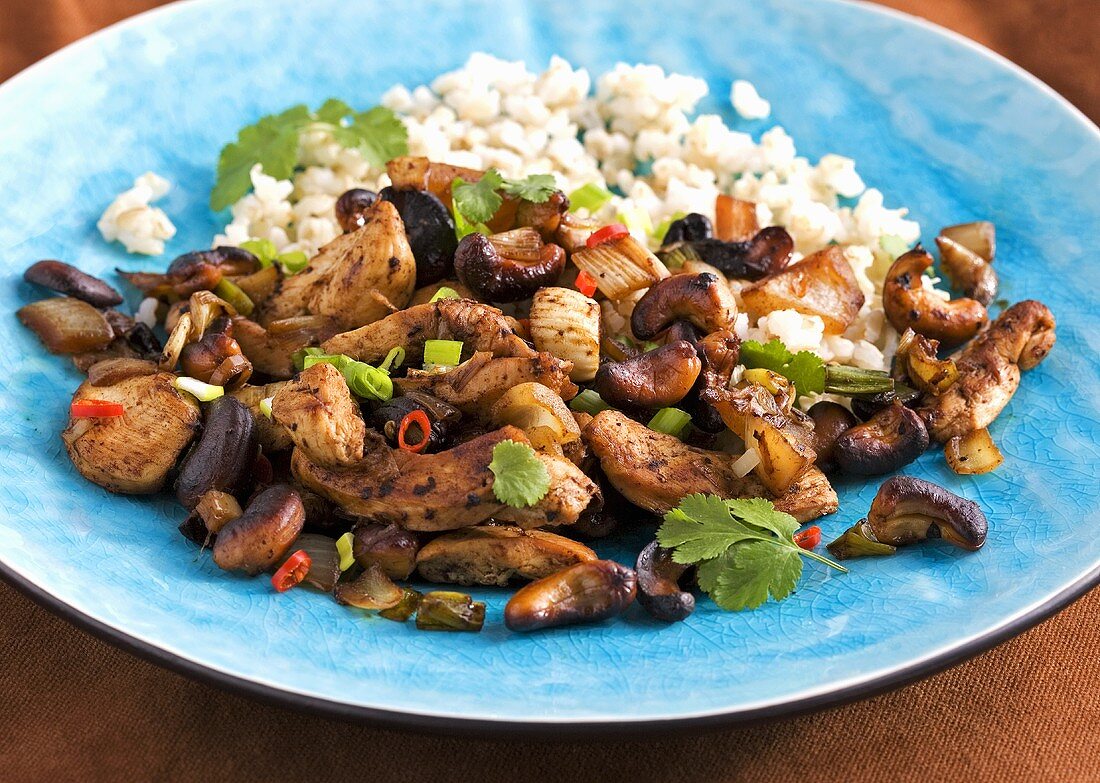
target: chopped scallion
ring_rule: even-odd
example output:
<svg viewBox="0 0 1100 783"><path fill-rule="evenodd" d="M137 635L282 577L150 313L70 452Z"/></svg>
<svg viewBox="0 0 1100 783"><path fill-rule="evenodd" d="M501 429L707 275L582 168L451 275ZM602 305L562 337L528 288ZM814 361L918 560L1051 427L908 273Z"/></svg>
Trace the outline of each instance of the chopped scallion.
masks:
<svg viewBox="0 0 1100 783"><path fill-rule="evenodd" d="M269 419L272 419L273 415L272 406L273 396L271 397L263 398L259 403L259 409L262 414Z"/></svg>
<svg viewBox="0 0 1100 783"><path fill-rule="evenodd" d="M393 395L393 384L387 371L353 359L343 354L325 354L318 349L305 349L301 354L301 369L307 369L319 363L333 364L344 377L351 392L362 398L383 401L391 399Z"/></svg>
<svg viewBox="0 0 1100 783"><path fill-rule="evenodd" d="M825 373L824 392L848 396L857 395L877 394L894 391L896 385L888 372L837 365L825 365Z"/></svg>
<svg viewBox="0 0 1100 783"><path fill-rule="evenodd" d="M227 278L223 278L218 283L212 292L230 305L242 316L247 317L254 312L254 303L242 289Z"/></svg>
<svg viewBox="0 0 1100 783"><path fill-rule="evenodd" d="M627 227L631 234L637 237L645 238L652 234L654 229L652 223L649 213L645 209L638 207L634 207L625 212L621 212L616 216L616 221Z"/></svg>
<svg viewBox="0 0 1100 783"><path fill-rule="evenodd" d="M351 531L340 536L336 541L336 547L340 558L339 565L341 572L346 571L355 563L353 552L353 545L354 535Z"/></svg>
<svg viewBox="0 0 1100 783"><path fill-rule="evenodd" d="M430 339L425 341L424 350L424 365L426 369L430 369L443 366L448 367L456 366L460 363L463 346L462 341Z"/></svg>
<svg viewBox="0 0 1100 783"><path fill-rule="evenodd" d="M428 303L433 303L445 299L460 299L461 297L459 293L450 287L445 286L441 286L431 298Z"/></svg>
<svg viewBox="0 0 1100 783"><path fill-rule="evenodd" d="M390 350L382 363L378 368L382 371L388 373L394 368L400 367L404 362L406 353L403 347L397 346Z"/></svg>
<svg viewBox="0 0 1100 783"><path fill-rule="evenodd" d="M663 408L656 413L649 422L648 427L655 431L679 437L691 420L691 416L684 411L676 408Z"/></svg>
<svg viewBox="0 0 1100 783"><path fill-rule="evenodd" d="M186 376L179 376L174 379L172 383L175 388L190 394L200 401L205 402L209 402L224 395L224 388L206 383L194 378Z"/></svg>
<svg viewBox="0 0 1100 783"><path fill-rule="evenodd" d="M303 270L309 263L309 257L302 251L290 251L278 255L277 260L283 268L284 273L291 275L295 274Z"/></svg>
<svg viewBox="0 0 1100 783"><path fill-rule="evenodd" d="M594 416L604 410L610 409L610 407L596 391L590 389L583 391L570 401L569 406L572 410L579 412L587 413Z"/></svg>
<svg viewBox="0 0 1100 783"><path fill-rule="evenodd" d="M611 192L596 183L588 183L572 191L569 195L570 211L575 211L582 208L586 209L591 213L595 213L607 203L613 196Z"/></svg>

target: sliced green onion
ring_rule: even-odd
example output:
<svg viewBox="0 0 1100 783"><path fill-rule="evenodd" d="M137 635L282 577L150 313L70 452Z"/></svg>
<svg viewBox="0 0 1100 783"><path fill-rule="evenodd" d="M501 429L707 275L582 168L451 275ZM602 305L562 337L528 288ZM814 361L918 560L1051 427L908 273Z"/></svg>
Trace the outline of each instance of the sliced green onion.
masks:
<svg viewBox="0 0 1100 783"><path fill-rule="evenodd" d="M222 278L213 290L215 294L234 308L241 315L248 318L254 310L254 303L243 290L229 279Z"/></svg>
<svg viewBox="0 0 1100 783"><path fill-rule="evenodd" d="M910 250L910 245L900 237L895 235L885 235L880 238L879 243L881 250L886 253L896 260L896 259Z"/></svg>
<svg viewBox="0 0 1100 783"><path fill-rule="evenodd" d="M380 401L387 401L393 397L393 384L388 373L365 363L349 360L350 364L341 370L351 391L358 396L365 399L374 399Z"/></svg>
<svg viewBox="0 0 1100 783"><path fill-rule="evenodd" d="M668 269L680 269L687 261L700 261L701 257L691 244L687 242L679 242L673 244L666 250L658 251L657 255L665 264Z"/></svg>
<svg viewBox="0 0 1100 783"><path fill-rule="evenodd" d="M301 371L306 368L305 359L310 356L320 356L325 355L322 349L315 347L309 347L300 349L292 354L292 361L297 371Z"/></svg>
<svg viewBox="0 0 1100 783"><path fill-rule="evenodd" d="M291 251L278 255L277 260L282 267L284 272L289 275L295 274L303 270L309 263L309 257L302 251Z"/></svg>
<svg viewBox="0 0 1100 783"><path fill-rule="evenodd" d="M596 391L589 389L581 392L569 402L569 406L572 410L589 414L595 416L601 411L610 409L610 407Z"/></svg>
<svg viewBox="0 0 1100 783"><path fill-rule="evenodd" d="M392 368L396 368L401 366L405 359L406 353L403 347L398 346L391 349L388 353L381 365L379 365L379 369L384 372L389 373Z"/></svg>
<svg viewBox="0 0 1100 783"><path fill-rule="evenodd" d="M643 236L650 236L653 232L653 227L651 219L647 211L639 207L634 207L625 212L619 212L615 220L628 228L631 234Z"/></svg>
<svg viewBox="0 0 1100 783"><path fill-rule="evenodd" d="M593 214L605 205L612 198L613 194L605 188L596 183L588 183L571 192L568 197L570 204L570 211L575 211L582 208L586 209Z"/></svg>
<svg viewBox="0 0 1100 783"><path fill-rule="evenodd" d="M308 369L316 364L327 363L333 365L342 372L354 361L348 356L340 354L326 354L322 352L320 353L312 353L306 354L303 358L303 369Z"/></svg>
<svg viewBox="0 0 1100 783"><path fill-rule="evenodd" d="M274 396L270 397L264 398L259 402L259 409L262 414L269 419L273 419L272 403Z"/></svg>
<svg viewBox="0 0 1100 783"><path fill-rule="evenodd" d="M262 268L266 268L272 265L277 254L277 249L272 241L268 239L253 239L240 244L240 248L252 253L259 261Z"/></svg>
<svg viewBox="0 0 1100 783"><path fill-rule="evenodd" d="M424 350L424 363L425 369L430 369L445 366L449 367L459 365L464 344L460 341L450 340L429 339L425 341Z"/></svg>
<svg viewBox="0 0 1100 783"><path fill-rule="evenodd" d="M203 402L209 402L224 395L224 388L206 383L194 378L186 376L179 376L174 379L172 383L175 388L188 393Z"/></svg>
<svg viewBox="0 0 1100 783"><path fill-rule="evenodd" d="M651 231L651 236L658 241L662 241L674 221L684 218L687 214L682 211L677 211L662 221Z"/></svg>
<svg viewBox="0 0 1100 783"><path fill-rule="evenodd" d="M428 302L433 303L445 299L460 299L461 297L459 293L450 287L445 286L441 286Z"/></svg>
<svg viewBox="0 0 1100 783"><path fill-rule="evenodd" d="M887 371L865 369L836 365L825 365L825 373L824 392L849 396L858 395L876 394L894 391L895 383Z"/></svg>
<svg viewBox="0 0 1100 783"><path fill-rule="evenodd" d="M354 535L351 531L340 536L336 541L336 547L340 558L339 565L341 572L348 570L355 562L353 551L353 545Z"/></svg>
<svg viewBox="0 0 1100 783"><path fill-rule="evenodd" d="M649 428L658 432L679 437L685 428L691 421L691 416L684 411L676 408L663 408L654 415L648 424Z"/></svg>

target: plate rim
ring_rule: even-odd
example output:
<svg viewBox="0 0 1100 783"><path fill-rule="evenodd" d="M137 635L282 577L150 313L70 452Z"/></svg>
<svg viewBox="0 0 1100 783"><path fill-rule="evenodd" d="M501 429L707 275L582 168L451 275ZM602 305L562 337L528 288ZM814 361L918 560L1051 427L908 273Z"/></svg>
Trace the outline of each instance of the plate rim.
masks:
<svg viewBox="0 0 1100 783"><path fill-rule="evenodd" d="M510 736L575 740L619 735L640 736L669 731L680 733L699 730L714 730L804 714L876 696L942 672L1023 633L1051 617L1100 584L1100 565L985 633L947 645L919 659L861 678L839 687L756 706L717 710L704 714L631 720L628 716L605 720L524 720L436 714L355 704L307 694L234 674L178 654L99 619L47 591L5 561L0 552L0 579L45 609L91 635L148 662L207 685L269 704L337 719L364 722L400 730L475 737ZM820 4L854 8L921 28L954 42L1006 69L1009 73L1051 98L1100 143L1100 128L1083 111L1034 74L982 44L927 19L894 8L853 0L814 0ZM20 71L0 84L0 100L15 85L74 51L96 44L101 37L143 23L150 17L177 13L185 7L222 3L230 0L177 0L130 16L72 42Z"/></svg>

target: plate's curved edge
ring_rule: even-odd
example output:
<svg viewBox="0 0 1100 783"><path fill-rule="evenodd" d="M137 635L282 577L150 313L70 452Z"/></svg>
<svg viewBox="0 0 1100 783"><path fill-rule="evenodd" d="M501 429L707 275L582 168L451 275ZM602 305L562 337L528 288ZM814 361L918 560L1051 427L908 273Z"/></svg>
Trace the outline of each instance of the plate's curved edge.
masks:
<svg viewBox="0 0 1100 783"><path fill-rule="evenodd" d="M0 561L0 577L40 606L98 638L150 662L191 679L274 705L334 718L367 723L398 730L486 738L509 736L547 740L575 740L674 732L712 731L795 716L879 695L932 676L988 650L1045 621L1100 584L1100 566L1051 597L999 627L928 658L844 688L746 710L720 712L698 717L650 719L640 721L574 722L540 722L440 716L388 710L343 703L289 691L230 675L157 647L97 620L45 591Z"/></svg>
<svg viewBox="0 0 1100 783"><path fill-rule="evenodd" d="M0 560L0 577L40 606L98 638L154 664L203 683L270 704L338 719L353 720L398 730L478 737L514 736L550 740L571 740L668 732L711 731L794 716L844 704L888 692L934 675L984 652L1046 620L1100 584L1100 566L1004 624L926 658L837 689L744 710L721 711L701 716L660 718L636 721L538 722L422 714L345 703L294 692L235 676L183 657L117 629L50 594ZM931 31L993 62L1046 95L1090 132L1100 140L1100 127L1051 86L1021 66L976 41L922 17L880 5L852 0L817 0L822 3L848 7L884 16ZM99 39L120 30L139 25L150 18L221 0L178 0L126 18L71 43L0 83L0 98L15 85L73 52L96 43Z"/></svg>

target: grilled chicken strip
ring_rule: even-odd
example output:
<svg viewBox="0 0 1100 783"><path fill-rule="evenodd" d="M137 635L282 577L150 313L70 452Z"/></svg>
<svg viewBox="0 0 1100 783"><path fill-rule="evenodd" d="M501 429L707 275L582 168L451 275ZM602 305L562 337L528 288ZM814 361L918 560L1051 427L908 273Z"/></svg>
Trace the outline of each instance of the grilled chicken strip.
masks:
<svg viewBox="0 0 1100 783"><path fill-rule="evenodd" d="M838 507L838 497L823 473L813 466L796 480L786 494L776 499L755 476L738 477L732 468L737 457L721 452L704 450L686 445L679 438L654 431L614 410L607 410L598 414L584 429L583 437L599 460L603 471L614 487L635 505L657 514L662 514L675 507L684 496L694 493L710 493L725 498L759 497L773 499L776 507L803 522L834 512Z"/></svg>
<svg viewBox="0 0 1100 783"><path fill-rule="evenodd" d="M376 321L405 306L411 298L415 285L415 261L398 212L391 202L379 200L364 213L366 223L361 229L338 237L323 247L304 270L281 281L278 289L265 306L262 323L266 325L273 321L309 314L332 316L347 330Z"/></svg>
<svg viewBox="0 0 1100 783"><path fill-rule="evenodd" d="M376 523L392 523L409 530L440 531L476 525L493 518L510 520L518 510L499 504L492 490L493 475L489 468L494 446L505 440L527 443L526 435L518 428L507 426L440 453L423 455L400 451L372 453L354 467L327 468L314 463L304 449L295 449L292 459L292 472L303 486L334 502L349 514ZM598 487L576 468L567 482L556 473L560 465L547 465L553 481L559 483L538 504L522 511L523 520L516 520L521 527L573 524L587 505L601 502Z"/></svg>
<svg viewBox="0 0 1100 783"><path fill-rule="evenodd" d="M327 316L303 315L272 322L265 327L254 321L238 316L233 319L233 335L245 356L249 359L256 371L277 379L289 379L295 372L292 356L299 349L315 345L340 331L335 320Z"/></svg>
<svg viewBox="0 0 1100 783"><path fill-rule="evenodd" d="M395 380L395 384L404 392L412 390L430 394L456 407L464 413L487 417L491 407L508 390L522 383L537 382L547 387L563 398L570 399L577 394L577 388L569 379L572 363L561 360L548 353L536 353L530 357L511 357L493 358L489 352L477 352L470 360L447 372L426 372Z"/></svg>
<svg viewBox="0 0 1100 783"><path fill-rule="evenodd" d="M525 531L517 527L496 525L468 528L441 535L427 544L418 552L416 560L419 574L428 581L464 585L476 584L505 586L514 579L536 580L579 563L598 559L596 553L587 546L562 536L538 530Z"/></svg>
<svg viewBox="0 0 1100 783"><path fill-rule="evenodd" d="M1055 319L1047 307L1036 300L1024 300L1007 309L955 357L960 378L940 396L926 396L918 410L932 436L938 443L986 427L998 416L1017 390L1022 370L1028 370L1039 364L1055 344Z"/></svg>
<svg viewBox="0 0 1100 783"><path fill-rule="evenodd" d="M321 345L327 353L341 353L369 363L383 359L395 345L405 348L407 363L419 362L423 357L424 342L429 339L461 340L468 351L484 351L498 357L532 357L537 352L515 333L508 319L496 308L466 299L446 299L435 302L413 306L356 330L336 335Z"/></svg>
<svg viewBox="0 0 1100 783"><path fill-rule="evenodd" d="M342 374L332 364L318 363L301 372L296 379L286 382L275 395L272 401L272 418L287 431L291 440L317 464L330 467L355 464L363 459L367 431L356 403ZM382 443L382 437L372 430L371 434Z"/></svg>
<svg viewBox="0 0 1100 783"><path fill-rule="evenodd" d="M76 390L73 400L94 399L123 404L125 411L123 416L71 419L61 436L72 462L85 478L113 492L128 494L150 494L160 490L180 454L200 429L201 413L198 403L190 395L177 391L172 385L174 374L157 373L152 375L131 377L109 386L93 387L87 380Z"/></svg>

